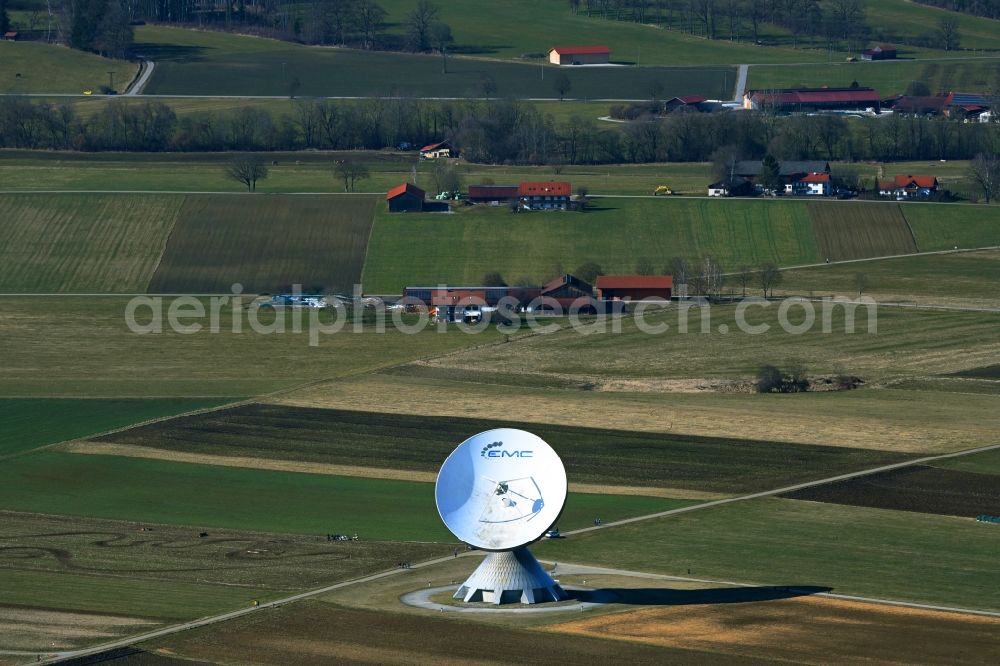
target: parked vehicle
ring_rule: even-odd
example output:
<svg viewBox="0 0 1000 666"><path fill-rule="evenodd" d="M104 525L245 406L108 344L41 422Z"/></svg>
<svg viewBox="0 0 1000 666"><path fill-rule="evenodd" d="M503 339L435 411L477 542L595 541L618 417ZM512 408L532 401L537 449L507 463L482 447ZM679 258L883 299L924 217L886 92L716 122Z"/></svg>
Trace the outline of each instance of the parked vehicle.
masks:
<svg viewBox="0 0 1000 666"><path fill-rule="evenodd" d="M673 190L669 187L665 185L660 185L655 188L653 195L656 196L669 196L674 194Z"/></svg>

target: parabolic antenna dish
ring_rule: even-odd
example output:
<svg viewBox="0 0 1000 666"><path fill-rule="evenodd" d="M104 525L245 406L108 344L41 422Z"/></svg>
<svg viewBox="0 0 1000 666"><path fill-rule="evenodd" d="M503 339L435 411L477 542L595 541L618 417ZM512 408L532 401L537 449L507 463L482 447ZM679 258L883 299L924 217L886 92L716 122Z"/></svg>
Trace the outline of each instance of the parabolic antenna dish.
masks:
<svg viewBox="0 0 1000 666"><path fill-rule="evenodd" d="M479 549L493 551L516 549L537 540L558 520L567 496L567 480L565 470L559 456L545 441L533 434L517 429L502 428L479 433L460 444L445 461L438 475L435 490L437 509L444 523L458 539Z"/></svg>

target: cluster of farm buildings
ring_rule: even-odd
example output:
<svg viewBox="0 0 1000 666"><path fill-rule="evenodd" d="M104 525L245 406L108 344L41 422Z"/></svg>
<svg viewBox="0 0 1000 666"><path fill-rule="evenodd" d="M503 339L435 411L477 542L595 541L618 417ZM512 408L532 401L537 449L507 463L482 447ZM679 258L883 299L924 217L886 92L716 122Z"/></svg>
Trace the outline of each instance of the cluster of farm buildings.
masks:
<svg viewBox="0 0 1000 666"><path fill-rule="evenodd" d="M708 189L708 196L716 197L729 196L756 196L762 194L780 194L804 196L830 196L838 193L832 186L832 176L829 163L822 161L778 161L778 183L775 191L766 190L762 181L765 168L764 161L739 161L734 163L730 174L726 179L711 184ZM927 199L934 197L939 192L939 181L934 175L898 175L891 179L880 179L877 184L879 196L898 200Z"/></svg>
<svg viewBox="0 0 1000 666"><path fill-rule="evenodd" d="M617 314L626 312L630 302L653 298L669 301L672 297L673 279L668 275L600 275L593 285L570 274L564 274L541 286L422 286L406 287L403 297L411 304L422 304L436 320L450 322L469 322L489 318L505 307L511 311L540 313L549 312L591 314Z"/></svg>
<svg viewBox="0 0 1000 666"><path fill-rule="evenodd" d="M468 188L468 196L463 198L470 203L494 205L510 205L522 210L566 210L572 206L571 183L564 181L525 181L515 185L473 185ZM387 191L386 199L389 212L419 212L433 209L428 205L438 202L428 202L424 190L411 183L403 183Z"/></svg>

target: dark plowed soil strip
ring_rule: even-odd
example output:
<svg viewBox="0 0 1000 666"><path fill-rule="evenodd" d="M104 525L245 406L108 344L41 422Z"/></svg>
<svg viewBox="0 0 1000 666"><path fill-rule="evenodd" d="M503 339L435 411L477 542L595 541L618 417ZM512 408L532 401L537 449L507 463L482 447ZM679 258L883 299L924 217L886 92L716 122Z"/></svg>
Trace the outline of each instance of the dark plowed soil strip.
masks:
<svg viewBox="0 0 1000 666"><path fill-rule="evenodd" d="M915 466L806 489L787 494L786 498L859 506L955 516L972 517L983 514L1000 515L1000 476L942 469L925 466Z"/></svg>
<svg viewBox="0 0 1000 666"><path fill-rule="evenodd" d="M445 418L255 404L167 421L113 434L98 441L214 455L242 456L419 471L436 471L455 444L480 431L498 427L525 427L552 444L562 457L572 478L578 483L679 488L727 493L750 492L906 460L911 456L890 452L760 441L534 424L529 417L514 424L511 415L494 419Z"/></svg>

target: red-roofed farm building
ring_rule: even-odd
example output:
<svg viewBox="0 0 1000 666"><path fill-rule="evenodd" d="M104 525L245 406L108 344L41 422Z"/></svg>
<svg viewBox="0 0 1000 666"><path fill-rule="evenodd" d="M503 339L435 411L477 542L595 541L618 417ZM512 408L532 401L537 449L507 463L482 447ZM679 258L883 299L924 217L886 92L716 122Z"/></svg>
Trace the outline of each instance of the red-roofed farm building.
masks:
<svg viewBox="0 0 1000 666"><path fill-rule="evenodd" d="M610 275L602 275L597 278L596 285L599 300L640 300L646 298L661 298L667 300L671 299L673 282L672 276Z"/></svg>
<svg viewBox="0 0 1000 666"><path fill-rule="evenodd" d="M747 109L769 109L780 112L799 112L823 110L864 110L870 108L877 113L881 108L881 98L875 89L864 87L849 87L845 88L805 88L762 90L750 90L744 95L743 107Z"/></svg>
<svg viewBox="0 0 1000 666"><path fill-rule="evenodd" d="M425 191L410 183L403 183L389 190L386 196L386 200L388 204L389 212L418 212L422 211L425 197Z"/></svg>
<svg viewBox="0 0 1000 666"><path fill-rule="evenodd" d="M550 63L558 65L575 65L608 64L610 60L610 50L608 46L592 45L590 46L556 46L551 48L548 54Z"/></svg>
<svg viewBox="0 0 1000 666"><path fill-rule="evenodd" d="M898 199L915 198L929 198L937 192L939 183L935 176L913 175L896 175L893 180L885 180L879 181L879 195L884 196L890 196Z"/></svg>
<svg viewBox="0 0 1000 666"><path fill-rule="evenodd" d="M571 195L571 186L570 182L552 181L542 181L540 182L520 182L519 187L519 194L521 202L524 208L529 210L568 209Z"/></svg>

